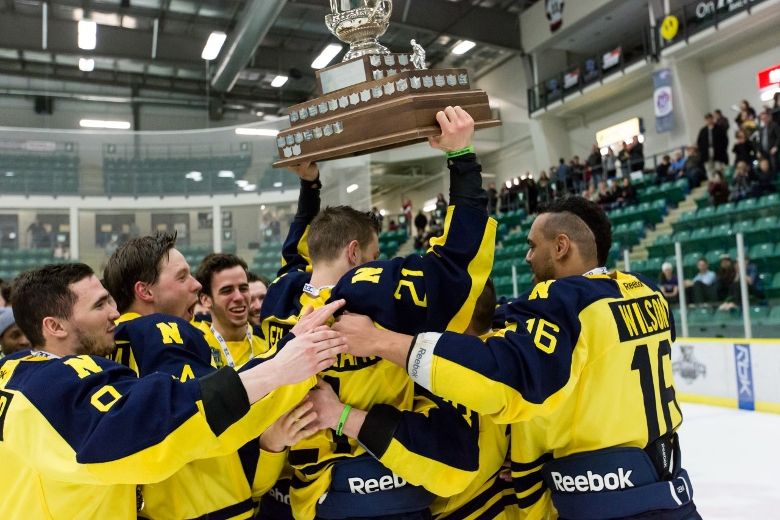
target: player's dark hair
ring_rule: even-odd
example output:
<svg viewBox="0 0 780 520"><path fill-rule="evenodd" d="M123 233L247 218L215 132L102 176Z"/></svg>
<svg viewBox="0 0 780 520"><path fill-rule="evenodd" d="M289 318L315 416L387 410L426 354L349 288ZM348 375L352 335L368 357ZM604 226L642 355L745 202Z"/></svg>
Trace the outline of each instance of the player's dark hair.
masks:
<svg viewBox="0 0 780 520"><path fill-rule="evenodd" d="M129 309L135 298L134 286L138 281L153 285L159 278L163 261L168 259L170 250L174 248L177 236L177 232L157 232L153 235L134 238L128 241L117 249L110 257L104 270L103 283L116 302L119 313L124 313Z"/></svg>
<svg viewBox="0 0 780 520"><path fill-rule="evenodd" d="M380 222L369 212L362 212L348 206L336 206L323 209L312 222L308 235L308 246L310 257L313 262L333 260L343 248L353 240L357 240L361 247L367 247L374 235L378 235L380 231Z"/></svg>
<svg viewBox="0 0 780 520"><path fill-rule="evenodd" d="M250 283L259 281L267 288L271 282L268 278L262 275L257 274L251 271L247 271L248 280Z"/></svg>
<svg viewBox="0 0 780 520"><path fill-rule="evenodd" d="M211 283L214 275L224 270L239 266L246 272L248 268L246 262L236 255L227 253L212 253L203 258L196 271L195 277L201 285L201 294L212 297L212 288Z"/></svg>
<svg viewBox="0 0 780 520"><path fill-rule="evenodd" d="M476 302L469 327L469 329L479 334L482 334L490 330L497 302L495 288L492 281L489 277L486 282L483 290Z"/></svg>
<svg viewBox="0 0 780 520"><path fill-rule="evenodd" d="M539 214L552 214L565 217L555 219L547 228L544 235L549 236L564 233L579 246L584 256L595 254L599 266L605 266L607 261L612 242L612 233L611 224L602 208L596 203L579 196L570 196L554 200L540 210ZM579 222L583 222L593 236L581 229ZM565 218L566 215L578 218Z"/></svg>
<svg viewBox="0 0 780 520"><path fill-rule="evenodd" d="M95 274L88 265L81 263L69 263L64 264L47 265L40 268L24 272L15 280L12 295L12 304L16 323L28 339L33 347L41 347L45 345L45 339L42 332L44 317L54 317L65 320L70 318L77 298L69 286Z"/></svg>
<svg viewBox="0 0 780 520"><path fill-rule="evenodd" d="M0 295L7 305L10 305L11 295L11 283L7 283L0 279Z"/></svg>

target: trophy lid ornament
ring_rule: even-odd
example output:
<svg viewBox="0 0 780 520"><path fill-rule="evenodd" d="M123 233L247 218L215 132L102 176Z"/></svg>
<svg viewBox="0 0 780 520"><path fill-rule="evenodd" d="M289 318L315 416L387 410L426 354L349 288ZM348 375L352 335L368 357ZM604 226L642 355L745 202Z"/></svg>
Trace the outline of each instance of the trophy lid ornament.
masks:
<svg viewBox="0 0 780 520"><path fill-rule="evenodd" d="M391 52L376 40L387 31L392 11L392 0L330 0L331 14L325 16L326 25L333 35L350 46L342 61L347 61L367 55L387 55Z"/></svg>
<svg viewBox="0 0 780 520"><path fill-rule="evenodd" d="M413 64L417 70L426 70L426 53L422 46L417 43L415 39L412 39L410 42L413 52L411 56L412 65Z"/></svg>

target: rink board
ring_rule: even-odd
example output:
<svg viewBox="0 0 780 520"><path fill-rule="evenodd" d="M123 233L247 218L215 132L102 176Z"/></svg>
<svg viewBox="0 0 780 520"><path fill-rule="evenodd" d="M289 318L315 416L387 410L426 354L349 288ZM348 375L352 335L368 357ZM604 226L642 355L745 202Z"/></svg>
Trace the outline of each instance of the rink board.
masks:
<svg viewBox="0 0 780 520"><path fill-rule="evenodd" d="M672 367L678 399L683 401L776 413L780 413L780 339L708 338L678 338L672 349Z"/></svg>

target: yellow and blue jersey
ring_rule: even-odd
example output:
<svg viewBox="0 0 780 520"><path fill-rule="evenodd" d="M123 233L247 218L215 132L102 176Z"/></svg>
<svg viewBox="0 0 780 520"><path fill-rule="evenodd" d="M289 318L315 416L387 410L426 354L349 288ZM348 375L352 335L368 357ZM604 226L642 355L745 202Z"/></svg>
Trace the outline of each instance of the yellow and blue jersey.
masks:
<svg viewBox="0 0 780 520"><path fill-rule="evenodd" d="M476 338L448 333L418 335L414 342L407 369L414 380L436 394L463 404L500 423L511 425L511 460L515 493L522 518L546 518L554 514L550 484L567 502L571 489L545 477L549 467L556 468L580 454L589 454L610 448L631 448L642 450L677 429L683 419L675 397L670 356L674 330L667 302L653 285L630 274L617 272L606 275L574 276L537 284L532 290L505 306L507 327L484 342Z"/></svg>
<svg viewBox="0 0 780 520"><path fill-rule="evenodd" d="M133 371L110 360L84 355L59 358L27 351L4 358L0 363L0 452L8 467L6 483L0 490L0 507L7 518L136 518L136 485L164 480L192 461L206 457L218 457L233 453L279 417L275 411L283 402L289 409L299 401L298 395L285 388L278 389L251 406L238 376L232 369L224 369L199 379L182 382L168 374L154 373L139 379Z"/></svg>
<svg viewBox="0 0 780 520"><path fill-rule="evenodd" d="M142 491L145 506L139 515L157 520L198 517L207 514L217 517L226 515L230 518L251 518L256 504L256 494L252 488L262 470L259 464L260 451L258 441L254 439L233 453L192 461L168 478L160 482L144 485ZM215 372L213 353L221 353L218 343L210 346L204 330L181 319L161 314L146 315L126 314L120 317L115 334L117 346L116 358L131 365L141 377L154 372L168 373L181 381L202 377ZM306 383L291 386L289 390L301 400L312 385L311 380ZM290 401L284 401L274 413L278 417L289 410ZM266 348L253 336L253 342L258 341L258 349ZM208 322L200 324L210 333Z"/></svg>
<svg viewBox="0 0 780 520"><path fill-rule="evenodd" d="M492 268L496 223L488 217L476 158L472 155L450 162L453 206L448 208L443 236L432 241L432 246L426 254L371 262L346 273L334 288L322 288L317 295L302 291L311 278L305 267L305 246L299 242L305 237L304 219L284 244L292 263L298 261L298 269L288 268L270 287L262 310L264 331L271 345L291 329L304 305L320 306L328 299L346 298L345 310L368 315L381 327L412 334L426 330L465 330L472 316L474 305ZM385 405L404 412L415 409L415 388L405 371L377 357L362 358L341 354L335 365L321 374L334 387L341 401L366 411L376 405ZM313 519L318 501L330 488L334 465L363 455L367 452L358 442L329 431L320 432L291 448L288 459L295 471L290 493L295 517ZM478 468L475 457L434 459L445 450L429 450L423 447L418 452L406 451L403 456L415 464L400 464L396 472L409 482L426 483L440 493L451 495L464 489ZM460 478L433 480L419 478L430 468L449 465ZM450 429L464 428L475 446L477 425L471 426L458 414L451 414Z"/></svg>
<svg viewBox="0 0 780 520"><path fill-rule="evenodd" d="M225 341L225 345L229 351L235 367L239 367L245 364L251 359L258 356L266 356L270 355L268 346L262 338L255 334L254 327L248 324L247 327L247 336L238 341ZM191 324L202 333L210 349L214 365L218 368L229 366L228 360L222 349L222 347L217 339L211 329L212 323L209 321L198 321Z"/></svg>

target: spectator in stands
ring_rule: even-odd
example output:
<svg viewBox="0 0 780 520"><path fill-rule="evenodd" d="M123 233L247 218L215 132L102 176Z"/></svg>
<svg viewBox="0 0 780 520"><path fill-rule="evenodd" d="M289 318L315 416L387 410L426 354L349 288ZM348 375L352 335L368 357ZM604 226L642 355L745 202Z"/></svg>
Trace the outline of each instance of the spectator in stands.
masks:
<svg viewBox="0 0 780 520"><path fill-rule="evenodd" d="M584 187L585 173L585 165L580 162L579 156L575 155L572 160L570 165L571 167L572 183L575 192L581 191Z"/></svg>
<svg viewBox="0 0 780 520"><path fill-rule="evenodd" d="M536 213L538 205L538 191L537 184L533 176L533 175L528 171L521 184L525 197L525 209L527 214L532 214Z"/></svg>
<svg viewBox="0 0 780 520"><path fill-rule="evenodd" d="M687 158L681 150L674 150L672 161L669 169L674 178L669 180L675 180L683 176L684 172L685 165Z"/></svg>
<svg viewBox="0 0 780 520"><path fill-rule="evenodd" d="M587 166L591 169L591 173L592 179L596 182L600 181L604 175L603 166L603 159L600 151L597 144L592 145L592 150L586 161Z"/></svg>
<svg viewBox="0 0 780 520"><path fill-rule="evenodd" d="M759 154L764 158L768 158L772 172L777 172L780 168L780 161L779 157L780 147L780 125L774 122L769 111L763 111L760 116L761 126L758 132L758 148Z"/></svg>
<svg viewBox="0 0 780 520"><path fill-rule="evenodd" d="M388 227L389 231L394 231L398 230L399 227L395 220L391 219L389 222L389 226Z"/></svg>
<svg viewBox="0 0 780 520"><path fill-rule="evenodd" d="M498 205L498 194L495 183L490 183L487 190L488 200L488 214L492 215L496 214Z"/></svg>
<svg viewBox="0 0 780 520"><path fill-rule="evenodd" d="M726 133L728 136L728 132L730 124L728 119L724 117L723 113L720 109L716 109L713 111L716 125L721 127Z"/></svg>
<svg viewBox="0 0 780 520"><path fill-rule="evenodd" d="M638 198L636 188L632 185L630 177L623 177L622 181L622 185L618 192L617 202L620 207L632 206L638 202Z"/></svg>
<svg viewBox="0 0 780 520"><path fill-rule="evenodd" d="M659 287L663 295L669 303L677 303L679 300L679 285L677 277L674 273L672 264L669 262L663 262L661 272L659 278Z"/></svg>
<svg viewBox="0 0 780 520"><path fill-rule="evenodd" d="M765 299L762 284L757 266L746 256L746 279L749 298L760 302ZM739 303L742 301L739 274L738 263L734 264L735 275L734 279L729 289L729 294L726 300L719 306L719 310L727 311L737 308Z"/></svg>
<svg viewBox="0 0 780 520"><path fill-rule="evenodd" d="M717 296L716 275L709 269L709 265L706 259L702 257L698 260L697 265L698 272L692 280L685 282L686 288L690 288L693 304L706 306L715 301Z"/></svg>
<svg viewBox="0 0 780 520"><path fill-rule="evenodd" d="M0 355L6 356L22 350L30 349L31 345L27 338L21 330L16 324L14 315L11 307L0 308Z"/></svg>
<svg viewBox="0 0 780 520"><path fill-rule="evenodd" d="M615 177L617 168L616 162L616 158L613 150L611 146L607 146L607 154L603 160L603 167L607 177L610 179Z"/></svg>
<svg viewBox="0 0 780 520"><path fill-rule="evenodd" d="M753 145L754 144L747 140L745 134L742 130L738 130L735 135L735 143L731 149L735 156L735 165L741 161L742 161L751 166L755 157L755 150Z"/></svg>
<svg viewBox="0 0 780 520"><path fill-rule="evenodd" d="M777 91L774 96L774 102L771 111L773 121L780 126L780 91Z"/></svg>
<svg viewBox="0 0 780 520"><path fill-rule="evenodd" d="M675 179L675 175L671 168L671 159L669 155L664 155L661 161L656 168L656 173L655 184L659 185L664 183Z"/></svg>
<svg viewBox="0 0 780 520"><path fill-rule="evenodd" d="M706 177L706 173L702 167L698 149L694 146L689 146L686 150L686 156L684 166L681 177L685 177L688 181L689 185L689 190L699 186Z"/></svg>
<svg viewBox="0 0 780 520"><path fill-rule="evenodd" d="M732 286L736 279L736 269L733 261L727 253L720 256L720 262L716 277L716 292L718 301L725 302L729 300L732 292Z"/></svg>
<svg viewBox="0 0 780 520"><path fill-rule="evenodd" d="M629 162L629 172L638 171L644 171L644 163L643 144L639 140L638 136L633 136L632 143L628 146Z"/></svg>
<svg viewBox="0 0 780 520"><path fill-rule="evenodd" d="M630 172L630 157L629 150L625 143L621 141L620 146L620 150L617 155L617 158L620 162L621 176L627 176Z"/></svg>
<svg viewBox="0 0 780 520"><path fill-rule="evenodd" d="M713 176L715 171L723 168L728 162L728 137L725 131L722 127L715 124L715 120L712 114L708 113L704 116L705 126L700 129L697 140L697 145L702 163L705 165L709 177Z"/></svg>
<svg viewBox="0 0 780 520"><path fill-rule="evenodd" d="M555 192L548 176L546 172L542 169L539 179L537 183L538 205L543 206L550 202L554 199Z"/></svg>
<svg viewBox="0 0 780 520"><path fill-rule="evenodd" d="M715 206L728 202L729 198L729 188L721 171L716 171L708 184L708 189L711 204Z"/></svg>
<svg viewBox="0 0 780 520"><path fill-rule="evenodd" d="M419 210L414 220L414 224L417 232L417 236L421 237L423 236L428 223L428 220L423 211Z"/></svg>
<svg viewBox="0 0 780 520"><path fill-rule="evenodd" d="M511 202L511 194L508 187L504 184L501 189L500 196L500 213L508 213Z"/></svg>
<svg viewBox="0 0 780 520"><path fill-rule="evenodd" d="M738 127L741 127L747 118L751 118L755 119L756 115L755 108L751 107L748 101L743 99L740 103L739 108L739 113L735 120Z"/></svg>
<svg viewBox="0 0 780 520"><path fill-rule="evenodd" d="M381 232L383 228L383 221L384 217L379 209L375 206L371 208L371 213L374 219L379 223L379 227L380 231Z"/></svg>
<svg viewBox="0 0 780 520"><path fill-rule="evenodd" d="M741 115L742 123L738 128L743 131L747 139L752 139L758 127L756 119L755 114L752 114L747 111L742 111Z"/></svg>
<svg viewBox="0 0 780 520"><path fill-rule="evenodd" d="M753 189L748 167L744 161L740 161L736 165L729 198L731 202L737 202L751 196Z"/></svg>
<svg viewBox="0 0 780 520"><path fill-rule="evenodd" d="M413 216L412 207L412 201L407 197L402 197L402 212L404 216L405 220L405 225L408 235L411 235L412 229L412 214ZM437 205L438 208L438 202Z"/></svg>
<svg viewBox="0 0 780 520"><path fill-rule="evenodd" d="M610 182L609 186L606 180L598 183L597 202L605 211L613 208L617 200L617 195Z"/></svg>
<svg viewBox="0 0 780 520"><path fill-rule="evenodd" d="M775 191L775 187L774 184L776 175L771 169L769 160L766 158L762 158L759 162L759 167L756 174L755 196L761 196Z"/></svg>
<svg viewBox="0 0 780 520"><path fill-rule="evenodd" d="M556 181L561 188L565 191L571 192L574 188L573 189L572 176L572 172L571 167L567 164L563 158L559 158L559 164L556 170Z"/></svg>

